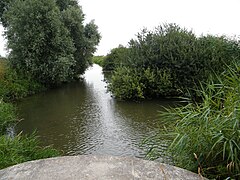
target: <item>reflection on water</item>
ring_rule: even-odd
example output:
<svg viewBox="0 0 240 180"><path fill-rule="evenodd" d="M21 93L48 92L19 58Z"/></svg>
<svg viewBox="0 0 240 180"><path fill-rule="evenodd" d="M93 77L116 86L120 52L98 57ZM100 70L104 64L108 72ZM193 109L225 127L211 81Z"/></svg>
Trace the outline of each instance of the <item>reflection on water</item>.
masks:
<svg viewBox="0 0 240 180"><path fill-rule="evenodd" d="M157 115L158 111L164 106L171 105L175 103L174 101L158 100L147 101L139 103L133 102L118 102L106 91L106 84L103 80L102 68L98 65L94 65L84 74L84 80L80 82L67 85L61 88L53 90L27 98L18 104L20 117L24 120L18 125L18 131L22 131L25 133L31 133L36 129L45 145L53 144L55 148L62 150L66 155L93 154L103 154L123 156L130 156L141 157L145 154L139 146L142 140L156 132L159 122Z"/></svg>

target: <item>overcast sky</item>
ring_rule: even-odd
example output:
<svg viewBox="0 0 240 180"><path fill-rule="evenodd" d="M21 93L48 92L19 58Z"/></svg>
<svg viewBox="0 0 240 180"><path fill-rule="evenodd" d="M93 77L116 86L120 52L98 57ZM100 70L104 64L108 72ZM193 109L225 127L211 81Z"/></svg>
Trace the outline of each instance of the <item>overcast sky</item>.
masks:
<svg viewBox="0 0 240 180"><path fill-rule="evenodd" d="M136 34L144 27L151 29L163 23L175 23L183 27L194 30L193 31L198 35L210 33L216 35L222 35L224 34L229 36L240 35L240 9L239 11L240 4L240 0L100 0L79 0L79 4L81 5L86 16L86 22L88 22L92 19L95 19L95 23L99 26L99 30L102 36L102 39L98 47L97 55L105 55L113 48L121 44L126 46L130 39L135 37ZM3 44L4 42L2 36L0 39L0 55L6 55ZM0 28L1 34L3 29Z"/></svg>

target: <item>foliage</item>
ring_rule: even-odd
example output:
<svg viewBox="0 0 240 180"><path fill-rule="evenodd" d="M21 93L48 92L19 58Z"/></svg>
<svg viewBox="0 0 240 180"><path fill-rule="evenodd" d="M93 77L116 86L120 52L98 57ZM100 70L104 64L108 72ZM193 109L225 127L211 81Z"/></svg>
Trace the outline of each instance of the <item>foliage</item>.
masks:
<svg viewBox="0 0 240 180"><path fill-rule="evenodd" d="M4 13L9 9L10 3L14 0L1 0L0 3L0 22L2 26L3 24L3 27L7 27L7 21L4 16Z"/></svg>
<svg viewBox="0 0 240 180"><path fill-rule="evenodd" d="M6 63L5 59L1 58L0 59L0 81L3 77L5 72L6 67Z"/></svg>
<svg viewBox="0 0 240 180"><path fill-rule="evenodd" d="M93 56L92 59L92 63L99 64L97 65L103 66L103 61L104 63L105 56Z"/></svg>
<svg viewBox="0 0 240 180"><path fill-rule="evenodd" d="M11 51L10 52L9 58L12 68L23 74L33 77L37 81L46 85L54 85L69 81L83 73L89 64L93 53L97 50L95 46L99 43L100 35L98 32L98 28L93 21L85 25L84 24L84 15L81 8L78 4L76 0L69 0L65 1L61 0L44 0L40 1L36 0L21 0L9 1L5 0L1 3L2 11L1 16L7 32L5 34L8 40L8 47Z"/></svg>
<svg viewBox="0 0 240 180"><path fill-rule="evenodd" d="M218 37L207 35L209 36L196 37L193 33L174 24L166 24L156 28L154 31L149 31L145 29L138 33L137 38L130 40L128 48L121 47L114 49L106 58L104 62L109 70L120 70L116 67L126 67L137 70L137 74L145 75L142 72L148 69L152 72L148 72L157 76L156 71L167 71L170 78L172 89L167 88L166 91L158 94L166 94L179 95L180 92L185 93L198 86L202 82L203 84L208 80L212 73L219 74L224 71L224 64L230 65L235 60L240 58L240 48L239 43L237 40L224 37ZM157 87L158 80L150 84L145 84L145 82L141 82L145 87L152 86ZM148 93L153 99L156 94L150 91ZM118 84L120 90L121 84ZM115 87L118 85L111 85ZM116 81L112 81L113 84Z"/></svg>
<svg viewBox="0 0 240 180"><path fill-rule="evenodd" d="M98 28L95 24L94 21L92 21L84 26L83 23L84 19L84 15L80 6L76 5L77 4L73 5L70 4L62 11L63 21L68 30L69 30L72 41L76 50L73 54L76 64L73 68L74 72L74 76L78 76L80 74L84 73L84 72L91 62L92 55L96 50L96 46L99 42L101 37L99 33L98 32Z"/></svg>
<svg viewBox="0 0 240 180"><path fill-rule="evenodd" d="M61 11L65 10L70 6L74 7L78 7L78 4L77 0L56 0L56 3Z"/></svg>
<svg viewBox="0 0 240 180"><path fill-rule="evenodd" d="M119 67L114 72L110 80L110 83L108 87L110 91L112 91L114 96L120 99L131 99L138 100L155 96L156 97L164 96L168 96L172 94L172 90L171 75L170 75L168 70L159 69L153 70L152 71L149 67L145 70L140 71L137 69L131 69L127 67Z"/></svg>
<svg viewBox="0 0 240 180"><path fill-rule="evenodd" d="M16 122L15 109L12 104L6 103L4 103L1 99L0 101L0 136L4 134L7 130L8 127L12 125Z"/></svg>
<svg viewBox="0 0 240 180"><path fill-rule="evenodd" d="M34 94L38 92L42 91L46 88L44 86L34 80L29 76L24 75L16 72L16 71L11 68L5 63L4 73L0 79L0 99L2 99L5 101L13 101L27 96L28 95Z"/></svg>
<svg viewBox="0 0 240 180"><path fill-rule="evenodd" d="M173 157L176 165L202 174L203 175L210 178L223 179L228 177L237 179L240 175L240 121L240 66L235 65L235 67L228 67L228 70L218 77L218 84L211 81L204 87L197 91L202 96L203 102L199 103L190 102L185 106L173 109L168 109L168 111L160 115L165 120L166 132L168 134L160 134L158 137L172 136L174 139L169 147L169 152Z"/></svg>
<svg viewBox="0 0 240 180"><path fill-rule="evenodd" d="M136 70L123 67L124 68L119 68L116 70L111 78L111 82L109 86L109 90L112 91L114 96L118 97L120 99L142 99L144 98L143 94L144 84L143 85L140 81L140 77L137 73Z"/></svg>
<svg viewBox="0 0 240 180"><path fill-rule="evenodd" d="M111 51L106 57L103 62L103 70L106 71L111 71L115 69L117 67L121 66L128 63L126 63L126 62L128 58L128 48L125 47L121 45L118 45L120 46L111 50Z"/></svg>
<svg viewBox="0 0 240 180"><path fill-rule="evenodd" d="M11 61L12 67L27 74L32 76L41 82L48 84L67 81L71 77L72 73L69 69L76 63L72 55L74 49L73 44L68 31L64 26L60 18L61 15L59 10L56 5L54 0L45 0L41 1L35 0L16 0L6 13L6 18L8 22L7 31L6 31L8 42L8 48L12 49L8 59Z"/></svg>
<svg viewBox="0 0 240 180"><path fill-rule="evenodd" d="M22 135L18 135L13 138L6 136L7 135L0 136L0 169L8 167L19 163L24 163L22 162L33 160L47 158L52 157L60 155L59 154L56 150L50 147L47 147L43 148L39 146L39 142L38 137L34 134L33 134L29 136Z"/></svg>
<svg viewBox="0 0 240 180"><path fill-rule="evenodd" d="M94 20L91 20L90 22L86 24L84 31L84 35L86 40L84 55L85 58L90 62L91 62L91 59L93 55L92 54L97 50L96 45L100 42L101 36L98 32L98 27L95 23Z"/></svg>

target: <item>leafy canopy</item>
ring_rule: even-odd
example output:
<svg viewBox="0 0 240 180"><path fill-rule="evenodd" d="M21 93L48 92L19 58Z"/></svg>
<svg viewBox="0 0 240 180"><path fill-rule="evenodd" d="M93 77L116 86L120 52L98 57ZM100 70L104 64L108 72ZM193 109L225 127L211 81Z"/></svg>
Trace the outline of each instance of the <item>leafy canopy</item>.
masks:
<svg viewBox="0 0 240 180"><path fill-rule="evenodd" d="M60 0L44 0L40 1L36 0L19 0L11 1L4 0L1 4L1 19L6 29L6 36L8 40L8 47L10 51L9 59L13 68L20 72L22 72L33 77L40 82L47 85L52 85L72 80L74 78L83 73L91 61L92 55L96 50L96 46L100 40L100 35L98 32L98 28L92 21L84 26L84 15L81 8L75 0L70 0L66 1Z"/></svg>

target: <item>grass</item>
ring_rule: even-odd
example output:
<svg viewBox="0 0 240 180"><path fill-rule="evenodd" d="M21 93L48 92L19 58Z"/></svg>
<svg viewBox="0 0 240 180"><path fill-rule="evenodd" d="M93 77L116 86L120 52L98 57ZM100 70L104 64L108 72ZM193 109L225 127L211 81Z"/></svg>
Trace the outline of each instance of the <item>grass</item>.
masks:
<svg viewBox="0 0 240 180"><path fill-rule="evenodd" d="M21 163L32 160L40 159L57 156L59 155L59 152L50 147L47 147L43 148L39 146L40 142L38 141L38 137L34 134L33 134L29 136L19 134L13 138L6 136L7 135L0 136L0 169L8 167L16 164Z"/></svg>
<svg viewBox="0 0 240 180"><path fill-rule="evenodd" d="M202 99L201 103L193 102L188 98L188 104L185 106L173 109L167 109L167 112L161 114L161 119L165 119L166 133L160 133L156 138L172 137L173 141L169 144L168 153L173 157L175 165L195 172L212 179L223 179L227 178L236 179L240 178L240 66L235 64L234 67L227 67L227 70L220 76L218 76L216 81L210 81L206 86L202 86L197 92L201 97ZM156 155L155 159L161 154Z"/></svg>
<svg viewBox="0 0 240 180"><path fill-rule="evenodd" d="M8 127L14 125L12 124L16 123L16 121L17 117L16 119L15 109L12 104L3 102L4 101L0 100L0 135L2 135L6 133Z"/></svg>

